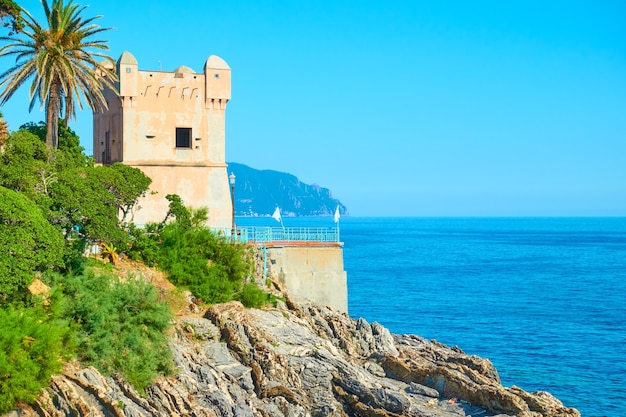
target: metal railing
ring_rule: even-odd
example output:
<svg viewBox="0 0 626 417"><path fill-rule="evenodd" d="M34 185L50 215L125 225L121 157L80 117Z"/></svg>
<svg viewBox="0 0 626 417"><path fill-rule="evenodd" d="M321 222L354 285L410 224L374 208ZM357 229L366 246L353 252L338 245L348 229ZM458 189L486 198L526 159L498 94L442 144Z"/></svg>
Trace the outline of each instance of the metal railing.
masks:
<svg viewBox="0 0 626 417"><path fill-rule="evenodd" d="M238 227L234 229L213 229L217 234L237 241L243 243L260 243L283 242L340 242L340 237L339 228L319 227L257 227Z"/></svg>

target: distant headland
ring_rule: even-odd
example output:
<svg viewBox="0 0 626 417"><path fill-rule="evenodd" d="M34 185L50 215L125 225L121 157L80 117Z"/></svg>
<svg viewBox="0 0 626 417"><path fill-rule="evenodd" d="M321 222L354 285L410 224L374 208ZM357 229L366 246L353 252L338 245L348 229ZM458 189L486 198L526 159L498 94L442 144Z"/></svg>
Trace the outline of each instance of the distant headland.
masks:
<svg viewBox="0 0 626 417"><path fill-rule="evenodd" d="M255 217L271 216L276 207L280 207L281 213L284 217L323 216L332 216L338 207L341 215L349 215L346 206L333 196L330 190L314 184L306 184L302 182L294 175L273 170L258 170L243 164L228 161L228 172L236 174L235 207L235 215Z"/></svg>

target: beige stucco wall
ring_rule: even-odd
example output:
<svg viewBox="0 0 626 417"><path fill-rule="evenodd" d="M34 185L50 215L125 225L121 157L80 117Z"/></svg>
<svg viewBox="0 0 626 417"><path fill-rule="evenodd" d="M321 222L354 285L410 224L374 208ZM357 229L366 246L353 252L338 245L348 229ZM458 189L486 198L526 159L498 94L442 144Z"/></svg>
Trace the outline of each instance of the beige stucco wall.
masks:
<svg viewBox="0 0 626 417"><path fill-rule="evenodd" d="M268 274L282 282L286 287L292 297L298 300L309 300L321 304L330 306L339 311L348 312L347 274L344 270L343 261L343 251L341 247L286 247L267 247L267 256Z"/></svg>
<svg viewBox="0 0 626 417"><path fill-rule="evenodd" d="M188 67L180 66L173 72L139 70L137 61L129 52L123 52L116 65L119 95L109 89L104 92L110 107L108 111L94 114L94 156L97 162L106 163L122 162L143 170L153 181L148 195L141 200L134 216L134 221L139 224L163 219L167 211L168 203L165 198L167 194L179 194L186 205L196 208L209 207L209 225L215 227L230 227L232 220L232 209L225 156L225 107L230 97L231 81L230 68L220 57L212 56L207 59L203 73L196 73ZM191 146L187 148L176 148L176 128L191 128Z"/></svg>
<svg viewBox="0 0 626 417"><path fill-rule="evenodd" d="M218 170L211 167L185 167L177 166L143 165L129 164L140 169L148 176L153 179L150 190L158 190L157 194L149 193L139 202L139 209L135 210L133 221L137 224L142 225L156 220L161 221L168 210L168 201L164 198L168 194L178 194L186 204L195 207L209 207L209 223L211 227L230 228L232 223L232 210L226 170ZM144 210L147 206L151 210Z"/></svg>

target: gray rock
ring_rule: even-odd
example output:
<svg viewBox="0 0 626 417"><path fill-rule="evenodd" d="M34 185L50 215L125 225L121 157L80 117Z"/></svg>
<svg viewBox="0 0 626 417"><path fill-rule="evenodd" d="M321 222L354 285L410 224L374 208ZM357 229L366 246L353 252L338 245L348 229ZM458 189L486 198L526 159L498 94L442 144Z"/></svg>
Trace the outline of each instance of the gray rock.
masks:
<svg viewBox="0 0 626 417"><path fill-rule="evenodd" d="M395 356L398 355L398 351L395 345L393 337L389 331L389 330L384 327L375 321L371 326L373 335L376 342L376 353L378 357L383 356L387 354Z"/></svg>
<svg viewBox="0 0 626 417"><path fill-rule="evenodd" d="M402 414L406 412L410 408L411 404L408 398L402 392L392 391L393 390L379 388L371 391L376 401L377 405L384 409L395 413Z"/></svg>
<svg viewBox="0 0 626 417"><path fill-rule="evenodd" d="M185 317L180 319L180 327L190 334L194 338L198 340L211 340L218 341L220 336L220 331L218 327L214 325L211 321L204 318L190 317Z"/></svg>
<svg viewBox="0 0 626 417"><path fill-rule="evenodd" d="M406 391L412 394L420 395L429 397L434 398L438 398L440 393L436 390L417 383L411 382L406 389Z"/></svg>
<svg viewBox="0 0 626 417"><path fill-rule="evenodd" d="M212 364L212 366L236 379L244 390L251 392L254 390L254 385L250 374L252 369L243 365L234 358L225 343L209 343L205 345L204 353L208 362Z"/></svg>
<svg viewBox="0 0 626 417"><path fill-rule="evenodd" d="M214 408L216 413L220 416L227 417L231 417L235 416L233 405L234 405L230 400L223 392L219 391L214 391L206 394L205 397L206 401L211 404Z"/></svg>
<svg viewBox="0 0 626 417"><path fill-rule="evenodd" d="M364 368L373 375L377 377L383 378L387 375L386 374L383 368L378 364L374 362L369 361L365 363Z"/></svg>

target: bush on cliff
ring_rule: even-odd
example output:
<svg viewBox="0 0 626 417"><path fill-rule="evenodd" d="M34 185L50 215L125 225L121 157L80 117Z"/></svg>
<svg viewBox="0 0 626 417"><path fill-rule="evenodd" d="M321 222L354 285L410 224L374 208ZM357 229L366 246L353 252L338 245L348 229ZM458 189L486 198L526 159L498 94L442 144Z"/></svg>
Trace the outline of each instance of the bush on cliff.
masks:
<svg viewBox="0 0 626 417"><path fill-rule="evenodd" d="M76 333L78 349L82 361L93 365L106 374L121 373L138 391L147 388L157 376L170 373L172 368L171 353L165 333L169 328L172 315L170 308L162 301L153 285L140 279L130 278L124 281L112 275L97 275L92 271L88 271L84 275L59 277L57 283L64 293L64 315L76 322Z"/></svg>
<svg viewBox="0 0 626 417"><path fill-rule="evenodd" d="M234 300L241 301L246 307L258 307L267 304L271 301L270 296L255 285L246 282L253 272L250 257L242 244L234 244L223 237L217 235L205 227L193 227L186 229L180 227L175 223L167 225L161 234L162 242L159 255L159 267L166 271L171 282L178 286L186 287L197 297L208 303L219 303Z"/></svg>
<svg viewBox="0 0 626 417"><path fill-rule="evenodd" d="M81 275L65 275L57 274L44 277L53 287L52 292L46 295L46 302L14 303L0 307L0 413L9 411L20 402L31 403L49 383L51 375L62 371L62 362L77 353L83 363L93 365L106 375L120 373L139 391L145 389L160 375L167 375L172 371L173 364L166 334L173 314L166 303L159 300L159 294L153 285L142 280L130 278L124 281L112 275L96 275L92 269Z"/></svg>
<svg viewBox="0 0 626 417"><path fill-rule="evenodd" d="M68 129L62 129L58 150L49 150L36 135L45 134L40 125L28 124L21 130L4 136L0 154L0 287L0 414L13 408L17 402L32 402L49 382L51 374L61 371L64 355L71 355L79 344L82 359L108 373L120 372L139 389L148 386L155 377L171 370L171 355L165 335L172 315L166 304L159 301L156 289L150 284L136 280L121 282L113 277L99 277L92 273L83 274L83 250L87 241L102 240L121 246L128 242L128 233L117 217L118 210L128 214L147 189L150 180L138 169L126 166L94 167L92 158L85 156L78 137ZM44 294L46 302L42 303L30 294L29 287L35 276L53 287L53 292Z"/></svg>
<svg viewBox="0 0 626 417"><path fill-rule="evenodd" d="M54 314L52 309L39 305L28 307L15 305L0 308L0 413L8 412L15 407L18 402L32 402L48 384L52 375L62 370L62 360L70 354L72 350L68 343L70 334L66 321L60 319Z"/></svg>
<svg viewBox="0 0 626 417"><path fill-rule="evenodd" d="M165 265L180 286L187 287L207 302L241 300L246 306L259 306L268 302L270 296L251 283L244 284L251 274L251 264L243 245L233 245L201 226L206 218L206 211L188 212L179 197L170 196L171 215L177 221L138 229L119 222L117 212L130 213L140 196L146 192L150 180L137 169L120 165L94 167L92 159L84 155L77 136L68 130L68 141L59 140L59 148L50 152L36 135L43 133L38 125L26 125L24 130L11 133L0 150L0 253L7 255L0 258L0 411L10 410L18 401L31 402L48 382L51 374L61 369L62 356L79 350L81 360L94 365L106 374L120 373L139 390L148 386L156 376L170 372L172 363L165 333L172 317L171 310L159 300L157 291L151 284L132 279L123 282L112 276L100 276L84 270L83 249L87 241L102 240L124 248L129 239L134 243L129 253L151 264ZM54 288L45 306L34 301L27 287L36 275Z"/></svg>
<svg viewBox="0 0 626 417"><path fill-rule="evenodd" d="M141 228L133 224L129 225L130 245L125 253L130 259L141 262L148 266L155 267L158 260L160 239L159 235L160 231L158 224L150 223Z"/></svg>
<svg viewBox="0 0 626 417"><path fill-rule="evenodd" d="M62 261L61 257L63 245L63 239L61 233L52 226L46 219L38 206L21 193L0 186L0 254L0 305L26 299L28 295L27 286L31 284L34 272L42 272L61 265Z"/></svg>
<svg viewBox="0 0 626 417"><path fill-rule="evenodd" d="M230 241L226 237L217 235L203 224L207 219L206 209L190 210L185 207L179 196L169 194L170 207L165 220L159 225L148 225L145 230L131 229L133 239L129 253L133 259L141 260L166 272L170 281L177 286L189 289L197 297L207 303L220 303L234 300L241 301L246 307L260 307L274 301L270 295L248 280L253 271L251 257L244 245ZM166 223L166 220L172 217L176 220Z"/></svg>

